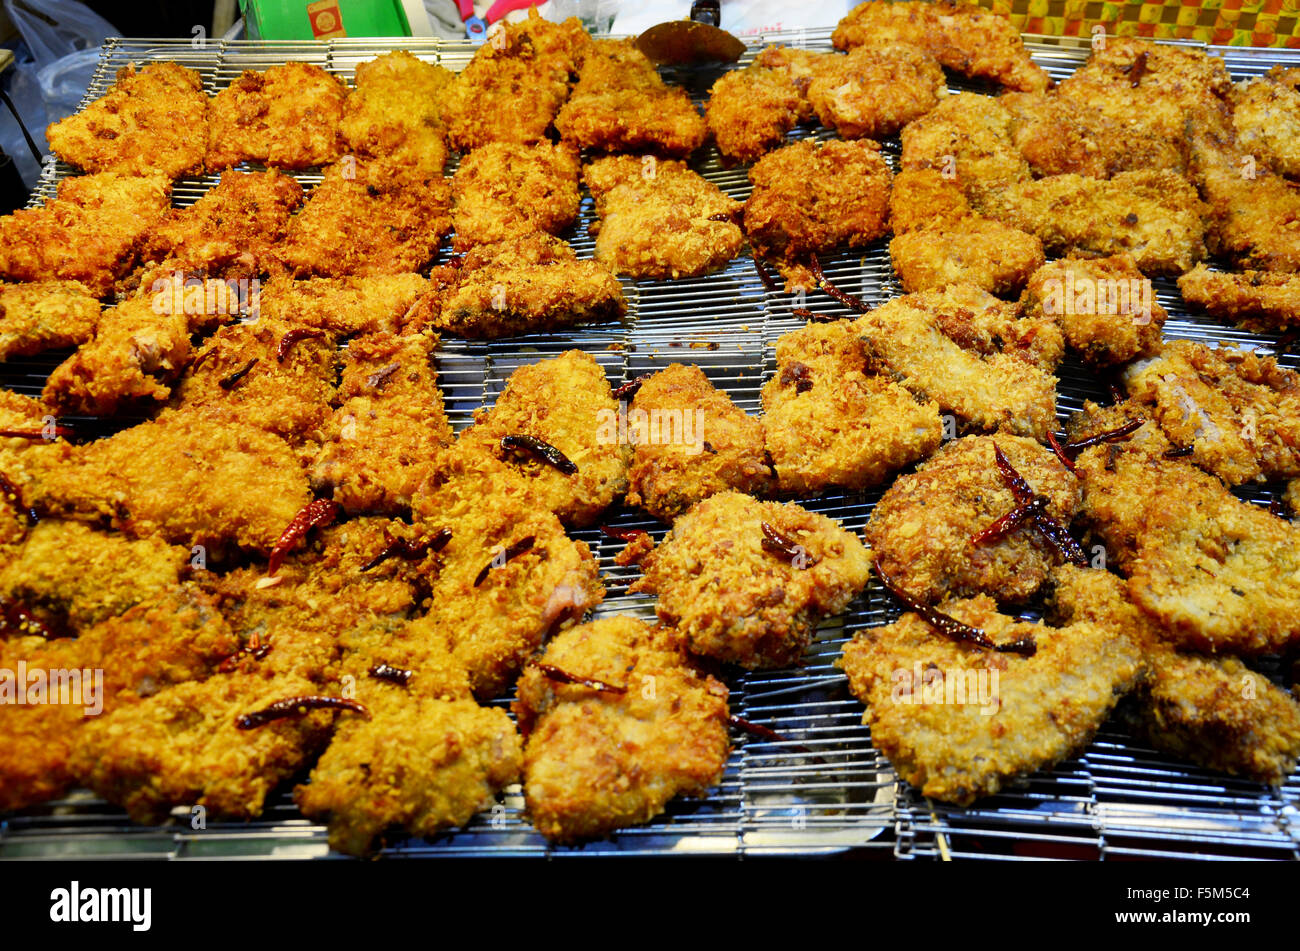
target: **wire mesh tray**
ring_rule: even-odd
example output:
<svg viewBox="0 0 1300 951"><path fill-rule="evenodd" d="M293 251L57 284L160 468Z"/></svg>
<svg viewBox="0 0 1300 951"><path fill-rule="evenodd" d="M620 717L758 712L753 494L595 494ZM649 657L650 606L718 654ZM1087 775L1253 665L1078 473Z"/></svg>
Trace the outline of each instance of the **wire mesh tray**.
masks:
<svg viewBox="0 0 1300 951"><path fill-rule="evenodd" d="M1279 791L1168 761L1120 732L1106 728L1085 753L966 810L929 801L899 779L873 746L858 703L833 663L845 641L858 630L892 620L898 613L875 580L844 614L825 623L799 668L731 676L733 714L787 736L791 745L738 734L722 783L704 800L678 800L655 822L577 847L550 847L527 823L518 786L462 830L437 839L394 842L385 857L655 854L839 854L907 858L1300 857L1300 773ZM493 403L514 368L576 347L592 354L615 385L674 362L695 363L744 410L759 413L759 387L775 372L774 345L779 335L802 326L786 294L765 291L747 254L707 277L669 282L623 281L629 307L625 322L490 342L444 339L437 359L447 410L457 431L468 425L475 409ZM259 821L192 828L187 809L161 827L132 826L122 811L84 792L0 819L0 858L302 858L330 856L323 826L305 820L282 789ZM225 87L246 68L262 69L293 59L309 61L351 81L356 65L397 46L456 71L467 63L475 47L436 40L344 40L300 42L113 39L105 44L86 102L102 95L125 64L172 59L199 72L209 94ZM822 262L830 279L872 304L901 294L889 263L886 240L864 249L829 256ZM637 571L612 562L622 544L593 529L573 532L597 554L608 593L596 616L624 613L653 619L653 599L626 592ZM1156 281L1158 301L1170 312L1165 337L1274 348L1278 339L1239 331L1187 311L1172 281ZM828 492L801 503L860 532L880 492ZM1105 398L1105 386L1071 356L1059 369L1058 411L1063 420L1090 398ZM1087 59L1086 42L1066 37L1029 37L1033 57L1059 80ZM0 386L35 395L66 352L0 364ZM1235 79L1260 74L1274 64L1300 65L1300 52L1215 47ZM724 169L711 144L691 164L737 200L749 194L745 169ZM744 64L768 41L829 51L829 30L805 30L752 36ZM718 70L678 69L667 72L701 104ZM178 180L172 201L187 207L218 179L211 175ZM569 238L580 257L592 257L590 198ZM31 201L43 201L73 169L50 159ZM618 511L608 521L620 528L644 528L661 538L664 528L638 512ZM837 302L815 293L808 303L818 314L849 315ZM828 130L799 127L788 138L829 137ZM1267 502L1267 487L1242 493L1250 501ZM897 138L885 143L885 155L897 167ZM307 188L320 181L318 171L295 175ZM1300 360L1284 354L1281 363L1296 369Z"/></svg>

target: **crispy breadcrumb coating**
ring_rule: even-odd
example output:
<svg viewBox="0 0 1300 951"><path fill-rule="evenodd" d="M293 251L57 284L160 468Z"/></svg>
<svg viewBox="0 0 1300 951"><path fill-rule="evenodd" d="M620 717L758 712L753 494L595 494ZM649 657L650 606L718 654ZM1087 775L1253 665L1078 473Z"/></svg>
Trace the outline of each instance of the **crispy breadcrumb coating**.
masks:
<svg viewBox="0 0 1300 951"><path fill-rule="evenodd" d="M290 61L262 72L248 70L214 97L209 106L210 127L206 159L207 169L215 171L248 161L288 169L300 169L332 163L344 153L340 128L347 88L341 80L317 66L305 62Z"/></svg>
<svg viewBox="0 0 1300 951"><path fill-rule="evenodd" d="M591 230L596 234L595 258L621 274L656 279L698 276L722 268L738 253L745 239L737 222L743 206L680 161L622 155L598 159L584 167L584 179L593 196L599 221Z"/></svg>
<svg viewBox="0 0 1300 951"><path fill-rule="evenodd" d="M742 69L725 72L712 86L706 108L706 122L724 159L749 164L780 143L798 123L812 118L813 108L806 95L812 76L811 64L824 58L825 54L770 45L757 55L750 65Z"/></svg>
<svg viewBox="0 0 1300 951"><path fill-rule="evenodd" d="M356 66L355 87L344 102L340 129L347 146L359 156L369 159L384 158L422 177L442 175L447 156L446 134L439 106L456 76L442 66L424 62L405 50L394 50Z"/></svg>
<svg viewBox="0 0 1300 951"><path fill-rule="evenodd" d="M71 280L81 282L94 296L107 297L115 281L129 271L141 241L169 206L171 183L162 175L135 176L116 172L65 178L59 185L57 197L34 209L21 209L0 219L0 278L16 281Z"/></svg>
<svg viewBox="0 0 1300 951"><path fill-rule="evenodd" d="M1032 657L982 649L947 639L916 614L906 613L895 623L862 631L846 647L839 663L848 676L850 691L868 706L863 721L870 725L872 744L887 757L899 775L927 796L964 806L1006 788L1014 778L1047 768L1084 750L1121 697L1137 684L1144 670L1141 648L1119 630L1083 621L1057 629L999 614L992 598L979 597L942 603L942 611L981 630L999 645L1031 636L1037 648ZM946 702L948 691L961 700Z"/></svg>
<svg viewBox="0 0 1300 951"><path fill-rule="evenodd" d="M726 393L716 390L699 366L674 363L642 382L628 413L628 439L635 445L626 501L667 522L702 499L727 488L757 496L766 495L775 484L771 467L765 456L763 423L738 408Z"/></svg>
<svg viewBox="0 0 1300 951"><path fill-rule="evenodd" d="M580 202L578 184L580 165L576 153L545 141L536 145L497 142L488 144L463 157L452 180L454 247L459 252L468 251L476 245L521 237L536 230L556 235L569 228L577 218Z"/></svg>
<svg viewBox="0 0 1300 951"><path fill-rule="evenodd" d="M1250 79L1235 85L1230 96L1236 145L1258 157L1275 172L1293 178L1300 175L1300 70L1275 65L1263 76Z"/></svg>
<svg viewBox="0 0 1300 951"><path fill-rule="evenodd" d="M986 207L1004 190L1030 178L1029 167L1012 140L1012 113L997 99L972 93L959 93L945 98L924 116L908 125L901 134L902 153L900 166L903 171L932 169L959 186L977 212L986 213Z"/></svg>
<svg viewBox="0 0 1300 951"><path fill-rule="evenodd" d="M162 174L171 179L201 171L208 131L208 103L199 74L174 62L153 62L138 70L133 63L119 69L114 83L103 96L45 130L51 150L63 160L88 172L112 171L133 174Z"/></svg>
<svg viewBox="0 0 1300 951"><path fill-rule="evenodd" d="M49 281L26 284L0 284L0 362L12 357L34 355L48 350L82 345L94 335L101 309L99 301L92 297L83 285L72 281Z"/></svg>
<svg viewBox="0 0 1300 951"><path fill-rule="evenodd" d="M762 388L765 440L782 492L813 493L833 485L859 489L882 483L898 469L930 454L940 445L942 429L938 405L929 401L918 402L906 389L869 367L860 334L851 321L809 324L776 340L776 374Z"/></svg>
<svg viewBox="0 0 1300 951"><path fill-rule="evenodd" d="M675 520L665 540L641 559L643 575L628 591L657 594L656 612L661 621L677 629L692 652L754 669L790 666L798 661L822 618L839 613L867 583L870 569L867 551L858 539L829 518L808 511L792 503L761 502L731 490L712 495ZM772 539L764 524L790 542L790 555L769 550L763 541Z"/></svg>
<svg viewBox="0 0 1300 951"><path fill-rule="evenodd" d="M1300 324L1300 274L1251 270L1235 273L1212 271L1203 263L1178 278L1178 286L1185 302L1203 309L1213 316L1236 323L1240 327L1256 332L1283 332Z"/></svg>
<svg viewBox="0 0 1300 951"><path fill-rule="evenodd" d="M933 108L946 90L946 81L938 62L921 47L905 45L873 45L857 46L845 56L828 56L818 62L807 90L808 99L822 124L846 139L867 138L879 139L892 135Z"/></svg>
<svg viewBox="0 0 1300 951"><path fill-rule="evenodd" d="M277 279L270 282L262 292L260 299L261 312L265 316L296 327L321 329L344 335L393 332L401 328L403 318L430 286L429 280L416 273L317 279L302 280Z"/></svg>
<svg viewBox="0 0 1300 951"><path fill-rule="evenodd" d="M1001 540L978 542L973 537L1016 507L1016 497L1006 485L996 462L994 447L999 448L1035 493L1047 499L1047 514L1067 527L1080 505L1079 482L1051 452L1026 437L1000 435L996 437L970 436L951 441L911 473L898 478L874 507L864 533L875 559L897 588L924 603L984 594L1003 604L1028 601L1047 580L1049 570L1058 559L1054 550L1030 524L1022 524Z"/></svg>
<svg viewBox="0 0 1300 951"><path fill-rule="evenodd" d="M529 816L535 828L553 842L571 842L605 835L619 828L651 821L676 795L703 796L720 781L729 753L727 687L694 668L673 632L620 615L572 628L556 638L538 662L572 675L627 688L619 694L550 679L543 668L532 664L521 678L514 709L528 738L524 751L524 786Z"/></svg>

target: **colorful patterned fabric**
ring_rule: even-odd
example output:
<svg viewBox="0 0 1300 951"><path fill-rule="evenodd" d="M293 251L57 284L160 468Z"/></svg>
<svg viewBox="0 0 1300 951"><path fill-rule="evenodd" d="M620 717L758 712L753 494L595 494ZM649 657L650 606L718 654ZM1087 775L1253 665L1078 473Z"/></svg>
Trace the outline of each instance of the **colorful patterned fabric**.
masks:
<svg viewBox="0 0 1300 951"><path fill-rule="evenodd" d="M1102 24L1108 33L1168 39L1186 39L1221 45L1258 46L1300 48L1300 0L1168 0L1164 2L1144 2L1140 0L978 0L983 6L1008 14L1016 25L1026 33L1088 37L1094 25Z"/></svg>

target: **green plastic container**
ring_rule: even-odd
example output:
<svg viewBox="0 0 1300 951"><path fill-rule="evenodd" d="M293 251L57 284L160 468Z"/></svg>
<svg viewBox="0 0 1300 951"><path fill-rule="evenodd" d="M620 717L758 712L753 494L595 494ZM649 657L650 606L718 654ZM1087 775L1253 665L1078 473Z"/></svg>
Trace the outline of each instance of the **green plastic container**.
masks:
<svg viewBox="0 0 1300 951"><path fill-rule="evenodd" d="M240 6L244 14L249 38L278 40L327 39L346 37L409 36L413 33L400 0L240 0Z"/></svg>

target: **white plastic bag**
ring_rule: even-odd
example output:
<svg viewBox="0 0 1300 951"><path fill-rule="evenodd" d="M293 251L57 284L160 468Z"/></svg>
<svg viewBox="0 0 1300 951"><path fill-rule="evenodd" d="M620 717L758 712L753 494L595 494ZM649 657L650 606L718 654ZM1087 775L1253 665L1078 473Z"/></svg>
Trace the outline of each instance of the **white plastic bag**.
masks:
<svg viewBox="0 0 1300 951"><path fill-rule="evenodd" d="M788 30L802 28L833 27L859 0L815 0L794 4L786 0L721 0L721 27L740 38L765 30ZM622 3L611 31L616 34L637 35L659 22L690 18L691 0L668 0L648 4Z"/></svg>

